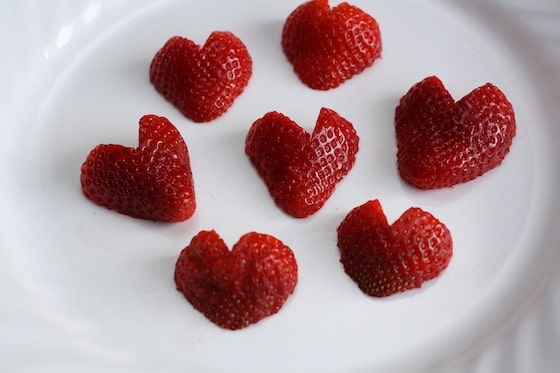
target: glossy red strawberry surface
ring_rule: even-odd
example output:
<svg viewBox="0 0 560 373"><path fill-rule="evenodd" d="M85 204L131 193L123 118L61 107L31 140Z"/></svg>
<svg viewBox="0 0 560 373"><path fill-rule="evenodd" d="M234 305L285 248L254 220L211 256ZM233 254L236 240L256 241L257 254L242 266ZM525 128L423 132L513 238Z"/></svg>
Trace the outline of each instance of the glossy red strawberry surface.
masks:
<svg viewBox="0 0 560 373"><path fill-rule="evenodd" d="M285 22L282 33L282 48L288 60L293 66L294 71L302 82L311 88L319 90L326 90L337 87L344 82L373 64L381 55L382 46L380 29L376 20L371 16L362 10L345 2L331 8L327 0L313 0L304 3L295 9L288 17Z"/></svg>
<svg viewBox="0 0 560 373"><path fill-rule="evenodd" d="M414 85L401 99L395 113L395 126L396 130L398 169L402 178L412 185L422 189L449 187L472 180L500 165L509 151L516 132L516 122L513 107L503 92L495 86L489 83L477 88L458 101L454 100L439 78L431 76Z"/></svg>
<svg viewBox="0 0 560 373"><path fill-rule="evenodd" d="M150 81L158 92L176 107L188 118L195 122L208 122L224 114L233 104L236 98L243 92L249 81L252 74L252 59L246 47L240 39L230 32L217 31L210 34L205 44L201 47L192 41L180 36L171 37L156 54L152 60L149 73Z"/></svg>
<svg viewBox="0 0 560 373"><path fill-rule="evenodd" d="M200 231L181 253L176 263L175 280L178 289L195 308L206 316L210 321L223 328L234 330L244 328L278 312L295 289L298 279L298 266L292 250L277 239L269 235L253 232L243 235L230 251L223 240L215 231Z"/></svg>
<svg viewBox="0 0 560 373"><path fill-rule="evenodd" d="M334 191L336 186L353 167L358 150L359 138L352 124L331 109L321 108L314 131L310 134L286 116L277 112L270 112L253 123L246 138L246 153L257 172L266 185L275 203L286 213L297 218L303 218L315 213L323 206Z"/></svg>
<svg viewBox="0 0 560 373"><path fill-rule="evenodd" d="M415 207L408 209L390 226L378 200L373 200L353 209L338 227L338 245L344 270L357 284L362 291L371 296L382 297L415 288L421 287L422 283L438 276L448 265L452 256L453 244L450 232L445 225L429 213Z"/></svg>
<svg viewBox="0 0 560 373"><path fill-rule="evenodd" d="M146 115L140 119L139 130L139 146L134 148L115 144L99 144L91 151L82 165L80 180L84 195L97 204L133 217L159 221L174 222L183 221L193 216L196 206L194 186L187 146L177 129L165 117Z"/></svg>

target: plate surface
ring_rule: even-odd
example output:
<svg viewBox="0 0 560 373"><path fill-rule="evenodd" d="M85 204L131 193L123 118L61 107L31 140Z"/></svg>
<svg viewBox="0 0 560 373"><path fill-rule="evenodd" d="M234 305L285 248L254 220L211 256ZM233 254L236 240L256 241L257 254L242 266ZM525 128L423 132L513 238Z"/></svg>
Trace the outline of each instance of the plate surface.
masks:
<svg viewBox="0 0 560 373"><path fill-rule="evenodd" d="M6 36L12 27L22 32L3 39L8 56L0 63L8 91L1 94L4 122L0 127L0 274L1 306L0 365L8 371L111 371L284 372L449 371L477 367L483 371L489 366L471 359L500 338L532 305L547 299L555 295L545 282L558 266L558 194L560 153L555 143L560 137L557 68L550 65L551 54L501 5L491 2L353 1L380 23L384 44L383 59L339 88L326 92L312 91L298 81L280 49L280 35L284 19L301 1L198 1L81 1L56 1L48 6L39 1L9 2L1 6ZM400 181L396 168L393 117L398 100L411 85L429 75L438 75L457 99L488 81L504 90L516 110L518 133L504 164L475 181L446 190L418 191ZM175 290L172 271L179 252L199 230L214 229L231 245L248 230L272 234L294 249L300 269L297 290L279 313L241 331L225 331L210 323ZM100 143L137 144L138 118L149 113L167 116L179 129L189 148L197 195L197 211L191 220L178 224L159 224L133 219L96 206L83 197L79 183L80 166L91 148ZM283 112L311 132L321 106L332 108L355 125L361 140L356 165L324 207L309 219L294 220L277 209L244 153L244 139L252 122L271 110ZM445 222L453 234L455 249L451 265L441 276L418 289L380 300L366 297L343 272L336 245L336 228L351 208L378 197L392 222L409 206L420 206ZM202 44L213 30L230 30L245 42L254 60L253 76L245 92L225 115L207 125L190 122L155 92L147 79L150 59L169 37L180 34ZM558 344L560 333L549 335Z"/></svg>

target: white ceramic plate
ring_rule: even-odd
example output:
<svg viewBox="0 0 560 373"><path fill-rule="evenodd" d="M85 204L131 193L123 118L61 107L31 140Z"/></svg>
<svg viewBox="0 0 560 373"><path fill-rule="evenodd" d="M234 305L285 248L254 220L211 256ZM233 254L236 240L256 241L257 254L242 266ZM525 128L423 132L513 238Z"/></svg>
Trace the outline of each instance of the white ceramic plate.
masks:
<svg viewBox="0 0 560 373"><path fill-rule="evenodd" d="M308 89L296 79L279 46L283 20L301 1L73 1L5 1L0 5L2 25L0 159L0 370L11 372L185 372L259 372L484 371L515 371L517 366L553 371L554 357L538 363L544 348L535 347L542 338L559 346L560 327L553 310L558 308L557 286L541 292L558 264L559 150L557 65L551 65L549 51L502 5L492 2L352 1L378 19L383 35L383 59L336 90L319 92ZM418 191L402 183L396 171L393 114L398 100L412 84L431 74L438 75L456 98L489 81L504 90L516 110L518 133L503 165L473 182L447 190ZM274 235L294 249L301 272L297 290L279 313L241 331L224 331L208 321L175 290L172 271L179 252L198 231L213 228L231 245L244 233L253 230ZM136 146L138 119L147 112L166 116L179 128L189 147L199 205L194 218L184 223L167 225L136 220L94 205L82 196L79 184L80 166L90 149L101 142ZM273 109L284 113L310 131L321 107L331 107L354 124L362 140L356 165L321 211L306 220L291 219L277 209L243 152L245 135L253 121ZM391 221L412 205L431 212L448 225L456 242L452 262L442 276L418 289L380 300L364 296L342 270L336 245L336 228L350 208L378 197ZM254 74L247 89L225 116L207 125L191 123L156 93L148 80L148 66L154 54L170 36L180 34L202 44L212 30L231 30L245 42L254 60ZM534 313L547 316L527 333L502 334ZM511 359L521 346L528 357Z"/></svg>

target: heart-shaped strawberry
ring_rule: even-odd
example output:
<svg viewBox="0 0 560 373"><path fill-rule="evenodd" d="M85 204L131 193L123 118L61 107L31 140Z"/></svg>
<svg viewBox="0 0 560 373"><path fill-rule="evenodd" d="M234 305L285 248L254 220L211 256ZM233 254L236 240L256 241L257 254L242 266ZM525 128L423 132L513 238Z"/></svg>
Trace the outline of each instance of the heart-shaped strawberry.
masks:
<svg viewBox="0 0 560 373"><path fill-rule="evenodd" d="M127 215L134 217L159 221L177 222L186 220L192 216L196 207L193 179L187 146L177 129L166 118L147 114L140 119L139 132L139 146L135 148L112 144L100 144L91 151L82 165L80 179L83 193L87 198L100 205Z"/></svg>
<svg viewBox="0 0 560 373"><path fill-rule="evenodd" d="M472 180L492 169L499 166L509 151L516 132L516 123L513 107L504 94L495 86L489 83L474 90L456 103L440 80L436 76L431 76L414 85L401 99L396 109L395 121L397 148L398 169L402 178L412 185L422 189L449 187Z"/></svg>
<svg viewBox="0 0 560 373"><path fill-rule="evenodd" d="M295 289L298 279L298 266L292 250L277 239L269 235L253 232L243 235L230 251L224 242L215 231L200 231L182 251L176 263L175 280L178 289L197 310L201 312L211 321L221 327L234 330L246 327L278 312Z"/></svg>
<svg viewBox="0 0 560 373"><path fill-rule="evenodd" d="M161 49L155 54L150 67L150 80L158 92L176 107L188 118L195 122L208 122L224 114L231 106L247 85L252 74L252 60L246 47L240 39L230 32L221 32L217 31L212 33L202 47L183 37L177 36L171 37Z"/></svg>
<svg viewBox="0 0 560 373"><path fill-rule="evenodd" d="M386 217L378 200L373 200L355 208L347 215L338 228L338 245L344 270L357 284L362 291L370 296L381 297L419 287L426 281L437 277L448 265L452 256L452 237L446 226L429 213L415 207L408 209L392 225L388 224Z"/></svg>
<svg viewBox="0 0 560 373"><path fill-rule="evenodd" d="M315 128L311 135L286 116L276 112L270 112L253 123L246 138L246 153L257 172L263 180L276 204L286 213L297 218L304 218L318 211L332 194L336 186L351 169L355 162L359 139L352 124L331 109L321 108Z"/></svg>
<svg viewBox="0 0 560 373"><path fill-rule="evenodd" d="M378 24L374 18L359 8L344 2L332 8L328 5L328 0L313 0L302 4L289 15L285 22L282 33L282 48L288 60L293 66L294 71L301 81L312 89L325 90L337 87L345 81L373 64L376 59L380 57L382 48L381 36Z"/></svg>

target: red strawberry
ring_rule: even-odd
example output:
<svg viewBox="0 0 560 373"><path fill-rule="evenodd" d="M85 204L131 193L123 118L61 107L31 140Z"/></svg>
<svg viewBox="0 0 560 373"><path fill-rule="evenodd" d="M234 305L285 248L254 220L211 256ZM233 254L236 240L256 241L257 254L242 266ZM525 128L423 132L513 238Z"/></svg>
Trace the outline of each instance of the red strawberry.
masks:
<svg viewBox="0 0 560 373"><path fill-rule="evenodd" d="M213 32L202 48L188 39L178 36L171 37L166 43L156 54L151 63L150 70L150 80L157 90L161 94L187 117L196 122L208 122L224 114L232 105L234 101L243 91L247 85L252 74L252 60L246 47L236 36L229 32Z"/></svg>
<svg viewBox="0 0 560 373"><path fill-rule="evenodd" d="M398 167L401 177L412 185L422 189L449 187L472 180L501 164L509 150L516 132L516 123L513 107L504 94L495 86L489 83L474 90L456 103L437 76L431 76L416 84L402 97L396 110L395 121L396 130Z"/></svg>
<svg viewBox="0 0 560 373"><path fill-rule="evenodd" d="M344 270L357 284L362 291L370 296L381 297L419 287L426 281L436 277L447 267L452 256L452 237L446 226L429 213L415 207L409 209L392 225L388 224L386 217L378 200L373 200L353 209L345 218L338 228L338 245Z"/></svg>
<svg viewBox="0 0 560 373"><path fill-rule="evenodd" d="M246 153L267 187L276 204L286 213L297 218L307 217L320 209L335 190L336 184L341 181L354 165L358 146L359 139L352 124L330 109L321 108L315 129L311 135L286 116L276 112L271 112L254 122L246 138Z"/></svg>
<svg viewBox="0 0 560 373"><path fill-rule="evenodd" d="M295 72L301 81L311 88L319 90L327 90L336 87L373 64L376 59L380 57L382 47L381 36L378 24L374 18L360 9L345 2L331 9L327 0L315 0L306 2L295 9L288 17L284 25L282 33L282 48L288 60L293 66Z"/></svg>
<svg viewBox="0 0 560 373"><path fill-rule="evenodd" d="M295 289L298 278L298 266L294 255L290 248L274 237L253 232L243 235L230 252L216 231L200 231L181 253L176 263L175 280L178 290L184 294L188 301L211 321L221 327L234 330L246 327L278 312Z"/></svg>
<svg viewBox="0 0 560 373"><path fill-rule="evenodd" d="M184 221L193 215L196 205L193 181L187 147L179 132L166 118L147 114L140 119L139 144L137 148L125 147L121 145L98 145L91 151L82 165L80 180L84 195L95 203L129 216L146 219L171 222Z"/></svg>

